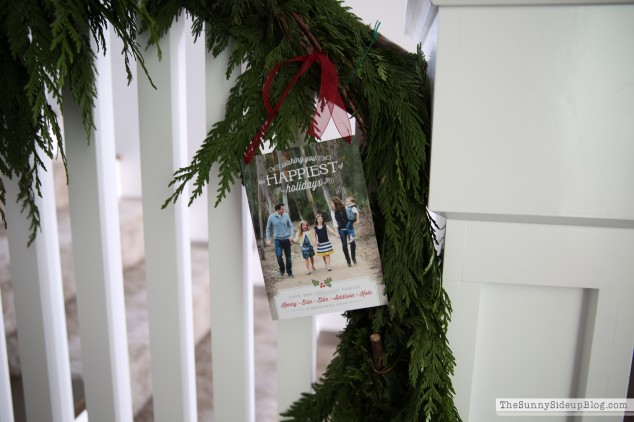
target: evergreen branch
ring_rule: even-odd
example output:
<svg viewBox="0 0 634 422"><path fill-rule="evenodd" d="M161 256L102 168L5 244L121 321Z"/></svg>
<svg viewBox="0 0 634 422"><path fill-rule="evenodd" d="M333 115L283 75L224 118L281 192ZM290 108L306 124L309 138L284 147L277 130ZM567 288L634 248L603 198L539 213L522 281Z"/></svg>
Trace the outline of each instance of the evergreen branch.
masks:
<svg viewBox="0 0 634 422"><path fill-rule="evenodd" d="M95 55L90 41L92 37L98 50L104 53L107 45L104 33L108 24L122 40L124 60L129 82L131 78L130 59L136 60L148 74L136 40L138 18L148 27L152 27L149 15L133 0L105 3L98 0L27 0L10 5L4 0L0 3L0 58L2 65L0 76L0 163L1 177L16 179L19 189L17 200L30 220L29 245L34 240L40 224L39 213L35 200L41 195L39 172L46 171L38 154L50 157L57 151L66 165L61 128L49 101L57 102L63 110L62 90L67 86L78 104L87 135L94 127L93 112L96 95ZM0 198L6 199L5 183L0 178ZM6 226L6 216L2 210L0 214Z"/></svg>
<svg viewBox="0 0 634 422"><path fill-rule="evenodd" d="M62 133L46 96L47 91L62 105L61 89L68 87L79 106L86 131L93 129L92 111L95 98L95 56L90 40L102 53L107 45L103 30L108 22L123 41L126 70L130 81L129 57L137 60L145 69L136 36L139 30L150 30L150 43L156 43L183 11L193 16L193 32L198 37L205 28L207 49L214 55L231 48L227 78L245 61L247 70L236 78L227 102L225 119L213 125L189 166L176 171L170 186L175 188L163 207L179 199L188 183L192 184L189 204L200 196L209 183L210 171L217 171L219 179L216 204L226 196L240 175L239 161L266 117L260 90L265 76L275 64L314 50L325 52L337 66L338 73L358 76L340 89L346 104L358 120L365 141L362 157L381 257L386 293L389 299L388 306L345 312L349 323L341 335L336 355L312 393L305 394L284 413L285 420L306 421L375 421L460 420L455 407L450 377L456 364L445 336L451 313L451 302L442 287L442 277L434 246L433 226L427 213L430 134L429 93L424 56L409 54L380 36L365 61L355 66L372 39L372 30L335 0L246 0L238 2L215 0L148 0L139 5L131 0L103 3L97 0L24 0L14 8L0 7L0 59L4 66L0 76L0 167L1 176L18 180L18 200L31 222L31 243L40 224L35 195L41 195L39 171L46 171L41 156L51 156ZM282 150L295 142L299 131L305 131L312 122L314 93L320 84L319 71L310 69L293 87L268 132L274 146ZM384 341L383 365L388 371L373 371L369 334L379 332ZM292 65L282 68L272 86L272 101L278 98L296 69ZM6 200L5 182L0 178L0 200Z"/></svg>

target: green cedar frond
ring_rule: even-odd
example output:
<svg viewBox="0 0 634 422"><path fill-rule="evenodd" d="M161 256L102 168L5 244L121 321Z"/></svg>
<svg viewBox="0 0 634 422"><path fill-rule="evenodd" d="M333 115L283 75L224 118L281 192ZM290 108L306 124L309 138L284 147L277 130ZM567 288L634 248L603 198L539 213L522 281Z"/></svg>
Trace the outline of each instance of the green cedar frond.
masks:
<svg viewBox="0 0 634 422"><path fill-rule="evenodd" d="M183 12L192 16L194 36L200 36L204 29L207 48L214 56L231 48L227 72L228 79L243 62L247 69L236 78L226 105L225 118L213 125L189 166L176 171L170 185L175 189L163 207L177 200L191 182L190 204L208 187L210 171L218 171L219 181L216 204L224 198L240 177L240 159L267 116L262 101L262 84L269 71L276 65L317 48L294 18L299 15L323 50L336 65L341 80L352 79L339 89L346 91L350 109L356 112L364 135L363 162L389 302L388 306L345 312L348 324L341 334L336 355L312 393L305 394L284 413L284 420L301 421L440 421L459 421L450 377L456 364L445 336L451 313L451 302L442 287L442 277L434 245L433 225L427 213L431 124L429 84L426 77L426 62L420 50L413 55L376 43L363 63L356 67L372 39L373 31L336 0L157 0L106 2L95 0L0 0L0 173L0 202L6 203L5 177L18 181L18 200L31 222L31 243L40 223L35 197L41 195L39 173L46 170L41 157L51 156L56 147L60 148L61 130L46 93L63 107L62 92L68 87L80 109L86 132L92 131L95 94L95 54L91 44L102 54L106 49L105 24L110 25L123 42L126 69L131 79L130 58L145 68L137 38L138 32L149 31L150 44L156 44ZM320 71L315 65L293 86L266 136L281 150L295 143L299 133L305 132L312 121L314 93L319 89ZM271 102L275 103L298 68L296 63L282 66L272 85ZM381 371L374 367L368 337L374 332L382 335L384 349Z"/></svg>
<svg viewBox="0 0 634 422"><path fill-rule="evenodd" d="M129 82L132 76L130 60L136 61L145 69L143 58L136 42L138 19L147 27L154 28L149 15L142 10L136 1L102 2L98 0L29 0L17 1L1 0L0 5L0 60L2 67L0 78L0 167L1 177L15 179L20 187L17 199L30 221L29 245L34 239L40 223L35 198L41 195L39 173L46 170L39 158L39 153L53 158L54 151L59 151L65 166L66 162L58 119L49 101L57 102L63 110L62 93L65 87L69 87L74 101L79 105L85 131L89 133L94 127L92 114L96 95L95 78L95 54L91 45L91 38L99 52L105 53L106 45L105 29L108 24L122 40L124 60ZM7 200L5 183L0 178L0 199ZM4 211L0 213L6 225Z"/></svg>

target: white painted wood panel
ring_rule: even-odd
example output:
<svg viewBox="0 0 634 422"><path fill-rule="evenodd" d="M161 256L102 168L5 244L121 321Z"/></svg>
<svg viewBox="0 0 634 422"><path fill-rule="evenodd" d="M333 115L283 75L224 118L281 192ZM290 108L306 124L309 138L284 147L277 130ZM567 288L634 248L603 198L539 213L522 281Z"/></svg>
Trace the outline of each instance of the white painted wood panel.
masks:
<svg viewBox="0 0 634 422"><path fill-rule="evenodd" d="M464 421L512 420L495 414L495 398L520 397L625 398L634 344L634 318L630 309L633 297L634 251L634 142L634 126L630 118L634 108L634 5L618 5L518 6L519 2L500 2L499 6L465 7L466 1L441 0L437 23L437 44L426 42L435 60L434 107L430 209L447 217L444 269L445 287L452 300L454 309L448 335L457 363L454 379L457 407ZM567 421L567 415L548 418ZM584 416L581 420L596 420L596 416ZM468 2L472 6L493 2Z"/></svg>
<svg viewBox="0 0 634 422"><path fill-rule="evenodd" d="M596 291L593 301L594 313L588 322L590 344L586 346L586 370L582 372L579 383L579 392L581 397L609 397L624 398L628 387L629 375L634 347L634 306L634 292L605 289Z"/></svg>
<svg viewBox="0 0 634 422"><path fill-rule="evenodd" d="M538 397L576 397L576 389L573 384L577 361L577 341L582 317L583 289L518 285L506 285L487 283L482 286L475 353L475 360L469 417L473 421L497 420L493 398ZM565 416L551 416L553 421L567 421ZM540 420L544 417L527 417L533 420ZM514 418L507 417L500 420Z"/></svg>
<svg viewBox="0 0 634 422"><path fill-rule="evenodd" d="M435 84L434 117L430 208L447 214L465 212L482 214L584 218L591 220L634 220L634 190L630 187L634 176L634 125L631 118L634 98L634 5L594 6L443 8L439 11L439 28Z"/></svg>
<svg viewBox="0 0 634 422"><path fill-rule="evenodd" d="M476 344L478 333L479 316L483 284L449 280L445 279L443 285L445 290L450 297L453 310L448 332L449 345L456 360L456 364L452 378L452 383L456 392L454 402L458 411L462 418L466 419L469 414L472 392L477 386L472 382L474 375L474 370L476 362Z"/></svg>
<svg viewBox="0 0 634 422"><path fill-rule="evenodd" d="M634 291L634 284L629 276L634 273L634 229L626 229L564 225L524 224L519 223L471 221L450 219L447 224L446 245L451 252L445 256L444 279L450 281L484 282L591 288L607 288Z"/></svg>

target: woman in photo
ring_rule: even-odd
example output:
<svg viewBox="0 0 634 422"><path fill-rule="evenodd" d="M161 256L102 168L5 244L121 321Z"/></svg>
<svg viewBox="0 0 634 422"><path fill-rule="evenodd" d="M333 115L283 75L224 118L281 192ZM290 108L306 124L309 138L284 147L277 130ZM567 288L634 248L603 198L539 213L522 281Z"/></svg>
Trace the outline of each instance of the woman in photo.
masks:
<svg viewBox="0 0 634 422"><path fill-rule="evenodd" d="M311 274L311 267L313 271L315 271L314 260L315 251L313 246L314 242L310 229L306 221L300 221L298 230L295 239L295 243L300 245L302 253L303 258L305 259L306 271L306 275Z"/></svg>
<svg viewBox="0 0 634 422"><path fill-rule="evenodd" d="M334 251L334 250L328 236L328 231L335 235L339 237L336 231L326 224L325 225L324 219L322 214L317 214L316 219L316 224L314 228L316 234L317 242L317 255L322 257L328 271L331 271L330 260L330 256Z"/></svg>

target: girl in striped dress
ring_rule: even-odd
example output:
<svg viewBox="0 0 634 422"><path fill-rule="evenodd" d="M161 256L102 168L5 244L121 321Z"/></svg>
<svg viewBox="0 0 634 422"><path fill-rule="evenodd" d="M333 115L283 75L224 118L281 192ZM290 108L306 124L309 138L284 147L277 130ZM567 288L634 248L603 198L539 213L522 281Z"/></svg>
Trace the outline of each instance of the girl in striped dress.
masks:
<svg viewBox="0 0 634 422"><path fill-rule="evenodd" d="M329 231L333 234L339 238L339 234L333 229L325 223L322 214L317 214L316 219L316 225L314 228L316 234L317 244L317 255L322 257L328 271L331 271L330 262L330 256L334 251L333 247L329 240L328 231Z"/></svg>

